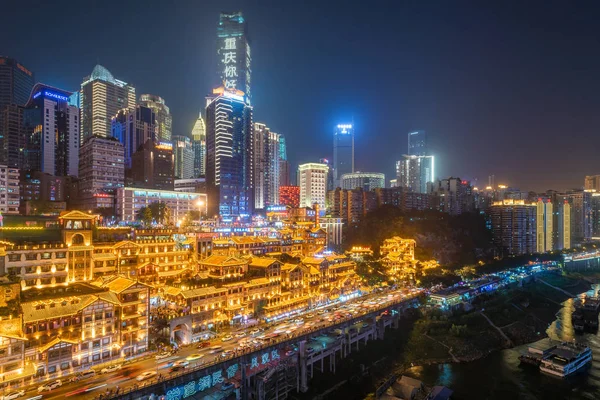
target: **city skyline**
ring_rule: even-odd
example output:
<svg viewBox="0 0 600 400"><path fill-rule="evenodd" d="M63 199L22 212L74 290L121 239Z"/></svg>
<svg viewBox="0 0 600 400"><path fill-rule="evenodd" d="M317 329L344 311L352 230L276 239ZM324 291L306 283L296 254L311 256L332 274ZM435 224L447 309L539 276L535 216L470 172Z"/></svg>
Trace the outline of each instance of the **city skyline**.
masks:
<svg viewBox="0 0 600 400"><path fill-rule="evenodd" d="M444 22L444 14L460 14L460 7L435 7L424 5L397 5L365 10L357 20L355 7L340 11L334 3L301 9L273 3L250 4L230 3L204 6L200 16L190 2L167 14L160 4L142 11L141 20L162 15L166 33L171 27L175 31L159 39L164 56L149 63L141 41L133 60L110 51L117 32L107 34L101 27L102 21L75 18L83 10L76 6L60 17L73 23L74 30L84 32L63 48L43 47L27 38L16 38L10 23L1 29L8 40L2 51L35 73L36 81L73 92L97 62L136 88L136 93L152 93L164 98L173 113L173 135L188 135L204 103L204 96L212 90L216 60L215 32L220 10L243 11L252 40L253 105L256 111L256 121L263 121L287 137L292 172L298 164L317 161L322 156L331 157L332 126L352 118L357 128L356 147L356 170L378 171L393 177L394 164L406 150L406 133L416 130L426 130L439 177L459 176L477 180L479 187L491 173L502 183L525 190L568 189L582 186L581 177L598 173L590 162L593 145L582 145L597 125L592 98L597 83L585 81L599 60L584 50L594 35L584 38L591 22L583 10L567 10L556 4L543 7L541 16L534 20L530 13L538 8L531 2L511 12L508 5L486 5L468 9L452 23ZM393 57L383 50L388 43L400 40L398 53L414 58L414 65L401 68L391 81L371 72L374 67L395 62ZM10 21L30 21L33 36L43 26L35 21L51 19L56 11L41 4L31 12L9 10ZM377 32L362 35L361 28L394 13L405 23L402 29L379 27ZM331 21L326 16L334 9L353 23L343 34L323 34ZM359 43L365 60L340 68L339 59ZM463 18L493 21L464 33L457 28ZM313 49L287 45L302 37L304 42L320 36L325 39ZM550 145L567 132L570 152L563 152L563 147ZM319 55L323 58L321 77L314 75L310 67ZM313 10L319 15L309 28L298 28ZM372 98L389 91L383 108ZM551 23L557 33L535 34ZM483 43L495 49L476 57ZM506 160L510 159L527 160L528 169ZM328 94L313 102L316 89ZM98 6L86 12L99 14L103 8ZM485 60L502 59L498 67ZM84 20L90 29L76 29ZM431 23L436 29L420 34ZM566 39L550 46L556 36ZM568 46L569 39L576 40L579 46ZM537 138L543 134L546 139L540 146ZM526 54L531 47L538 49L533 55ZM566 21L558 20L563 14L570 16ZM179 37L178 47L169 45ZM498 138L490 149L490 138ZM271 30L283 33L270 36ZM458 50L463 57L453 57ZM520 10L520 18L512 18Z"/></svg>

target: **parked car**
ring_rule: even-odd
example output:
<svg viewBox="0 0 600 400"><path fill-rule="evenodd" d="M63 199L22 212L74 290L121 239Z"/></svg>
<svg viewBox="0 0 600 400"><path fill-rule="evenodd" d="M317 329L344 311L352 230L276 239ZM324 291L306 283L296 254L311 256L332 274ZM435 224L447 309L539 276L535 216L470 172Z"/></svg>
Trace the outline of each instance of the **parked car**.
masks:
<svg viewBox="0 0 600 400"><path fill-rule="evenodd" d="M25 390L22 389L22 390L15 391L4 395L3 400L12 400L16 399L25 395Z"/></svg>
<svg viewBox="0 0 600 400"><path fill-rule="evenodd" d="M137 382L138 381L141 381L149 379L157 375L157 372L155 371L145 371L136 377Z"/></svg>
<svg viewBox="0 0 600 400"><path fill-rule="evenodd" d="M225 336L220 340L223 342L229 341L233 339L233 336L231 335L227 335Z"/></svg>
<svg viewBox="0 0 600 400"><path fill-rule="evenodd" d="M234 384L229 382L225 382L221 384L221 390L224 391L231 389L234 387Z"/></svg>
<svg viewBox="0 0 600 400"><path fill-rule="evenodd" d="M292 356L297 353L293 350L288 350L285 354L285 356Z"/></svg>
<svg viewBox="0 0 600 400"><path fill-rule="evenodd" d="M123 367L122 366L121 364L113 364L101 369L100 373L101 372L103 374L111 373L119 370Z"/></svg>
<svg viewBox="0 0 600 400"><path fill-rule="evenodd" d="M242 331L237 333L236 334L235 336L239 338L239 337L243 337L247 334L246 333Z"/></svg>
<svg viewBox="0 0 600 400"><path fill-rule="evenodd" d="M88 371L84 371L77 374L70 379L71 382L76 382L81 380L93 377L97 374L96 373L94 370L86 370Z"/></svg>
<svg viewBox="0 0 600 400"><path fill-rule="evenodd" d="M45 391L50 391L54 389L62 386L62 381L60 380L56 380L56 381L44 384L38 387L38 393L41 393Z"/></svg>

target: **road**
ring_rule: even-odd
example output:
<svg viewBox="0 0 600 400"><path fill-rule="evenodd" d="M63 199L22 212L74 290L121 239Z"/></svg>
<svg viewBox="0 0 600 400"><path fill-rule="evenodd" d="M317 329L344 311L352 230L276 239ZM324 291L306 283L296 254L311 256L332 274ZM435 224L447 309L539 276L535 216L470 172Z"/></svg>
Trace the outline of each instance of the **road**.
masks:
<svg viewBox="0 0 600 400"><path fill-rule="evenodd" d="M147 371L155 371L157 375L152 377L153 380L159 374L168 379L173 362L185 360L189 362L189 369L211 361L223 355L247 347L259 347L265 344L260 341L267 335L293 336L309 328L319 328L350 316L376 309L378 305L391 299L408 299L417 296L420 292L409 292L405 289L375 293L336 303L311 309L285 320L281 320L276 324L266 324L222 332L214 339L210 340L210 346L221 346L221 349L197 348L198 343L182 347L176 354L160 360L149 358L132 362L122 366L122 369L112 373L101 374L76 382L69 382L69 377L61 378L63 385L49 392L37 393L39 384L28 387L23 400L54 399L74 397L91 399L110 391L116 391L117 386L122 390L135 384L142 385L135 378L140 374ZM334 343L341 332L331 330L329 334L315 337L306 345L316 352ZM353 327L358 331L363 328L363 324L370 323L361 321ZM290 347L285 350L290 357L294 355L294 348ZM249 334L259 327L260 332ZM228 340L224 340L227 335L233 336Z"/></svg>

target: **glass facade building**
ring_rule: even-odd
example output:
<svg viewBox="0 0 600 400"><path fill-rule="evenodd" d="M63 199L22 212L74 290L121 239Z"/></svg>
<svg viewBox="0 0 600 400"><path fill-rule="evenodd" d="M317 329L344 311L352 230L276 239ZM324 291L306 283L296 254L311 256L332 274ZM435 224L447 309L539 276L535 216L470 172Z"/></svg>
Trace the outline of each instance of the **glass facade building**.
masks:
<svg viewBox="0 0 600 400"><path fill-rule="evenodd" d="M217 43L218 63L217 67L218 75L218 86L222 85L228 89L236 89L242 91L246 95L248 103L250 103L251 95L251 56L250 47L247 30L247 24L241 12L235 12L233 13L221 13L217 30Z"/></svg>
<svg viewBox="0 0 600 400"><path fill-rule="evenodd" d="M172 139L172 118L169 108L161 97L150 94L142 94L140 97L139 104L148 108L152 109L156 116L156 134L158 142L170 142Z"/></svg>
<svg viewBox="0 0 600 400"><path fill-rule="evenodd" d="M334 133L333 158L333 179L334 187L341 187L341 177L342 175L354 172L354 128L352 124L338 124Z"/></svg>
<svg viewBox="0 0 600 400"><path fill-rule="evenodd" d="M191 133L192 137L192 143L194 154L194 177L205 176L206 172L206 126L201 113L195 123Z"/></svg>
<svg viewBox="0 0 600 400"><path fill-rule="evenodd" d="M174 168L175 177L179 179L190 179L194 177L194 152L192 142L188 137L182 136L173 136Z"/></svg>
<svg viewBox="0 0 600 400"><path fill-rule="evenodd" d="M419 130L421 131L416 131L408 133L408 155L420 156L424 156L428 155L427 138L425 131Z"/></svg>

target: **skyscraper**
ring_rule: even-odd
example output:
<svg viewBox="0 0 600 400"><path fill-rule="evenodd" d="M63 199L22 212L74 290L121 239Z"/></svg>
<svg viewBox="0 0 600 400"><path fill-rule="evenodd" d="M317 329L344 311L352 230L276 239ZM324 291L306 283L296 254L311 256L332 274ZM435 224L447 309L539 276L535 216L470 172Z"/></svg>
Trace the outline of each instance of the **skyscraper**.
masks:
<svg viewBox="0 0 600 400"><path fill-rule="evenodd" d="M357 172L346 174L341 176L341 189L352 190L358 188L362 188L363 190L368 192L377 188L385 188L385 175L381 173Z"/></svg>
<svg viewBox="0 0 600 400"><path fill-rule="evenodd" d="M421 130L422 131L416 131L408 133L408 155L415 156L425 156L429 155L428 150L427 143L427 139L426 132Z"/></svg>
<svg viewBox="0 0 600 400"><path fill-rule="evenodd" d="M300 207L312 207L315 202L320 206L320 209L324 210L326 205L327 179L327 174L329 169L328 165L319 163L309 163L299 165L298 170L298 176L297 181L300 188Z"/></svg>
<svg viewBox="0 0 600 400"><path fill-rule="evenodd" d="M152 140L148 140L142 145L138 149L133 155L132 159L131 174L131 186L141 188L161 190L174 190L174 162L173 147L171 143L165 142L158 143Z"/></svg>
<svg viewBox="0 0 600 400"><path fill-rule="evenodd" d="M0 164L6 165L16 168L22 168L22 153L24 136L21 129L22 115L22 109L18 108L25 105L29 99L35 81L34 75L31 71L15 60L11 58L0 56Z"/></svg>
<svg viewBox="0 0 600 400"><path fill-rule="evenodd" d="M194 177L194 152L191 140L185 136L173 136L174 169L175 177L181 179L189 179Z"/></svg>
<svg viewBox="0 0 600 400"><path fill-rule="evenodd" d="M170 142L172 139L172 118L169 108L161 97L150 94L141 94L139 104L152 109L156 116L156 137L159 142Z"/></svg>
<svg viewBox="0 0 600 400"><path fill-rule="evenodd" d="M408 189L413 192L420 193L427 193L427 183L434 182L435 176L435 165L433 156L425 156L403 155L403 159L397 162L396 166L397 178L397 185Z"/></svg>
<svg viewBox="0 0 600 400"><path fill-rule="evenodd" d="M191 133L192 137L192 143L194 154L194 177L196 178L201 176L205 176L206 172L206 128L205 123L200 112L200 114L198 118L195 123Z"/></svg>
<svg viewBox="0 0 600 400"><path fill-rule="evenodd" d="M253 210L253 172L254 164L253 111L244 93L238 90L221 87L213 90L213 94L207 98L206 119L206 181L208 201L208 216L219 215L225 219L250 215Z"/></svg>
<svg viewBox="0 0 600 400"><path fill-rule="evenodd" d="M111 121L111 136L117 138L123 145L125 149L125 168L131 168L133 154L150 139L154 142L159 142L157 138L157 133L156 114L151 108L140 105L130 108L125 108L118 111Z"/></svg>
<svg viewBox="0 0 600 400"><path fill-rule="evenodd" d="M281 134L279 136L279 160L280 165L279 170L280 174L279 178L279 182L280 186L290 186L290 178L289 163L287 157L287 149L285 136Z"/></svg>
<svg viewBox="0 0 600 400"><path fill-rule="evenodd" d="M493 203L489 209L492 231L493 243L500 253L501 256L511 256L534 253L537 249L536 241L537 237L536 230L537 226L536 222L537 206L534 204L527 204L522 200L515 200L509 199Z"/></svg>
<svg viewBox="0 0 600 400"><path fill-rule="evenodd" d="M279 203L280 170L280 148L279 135L268 128L265 124L259 123L254 123L254 169L255 209L263 209L270 205L275 205Z"/></svg>
<svg viewBox="0 0 600 400"><path fill-rule="evenodd" d="M340 187L341 183L340 180L342 175L354 172L354 128L352 124L338 124L334 133L333 158L333 173L334 187Z"/></svg>
<svg viewBox="0 0 600 400"><path fill-rule="evenodd" d="M104 67L96 64L90 76L85 78L81 85L81 139L82 143L88 138L94 135L101 137L111 137L111 120L121 109L126 108L133 109L136 104L135 88L125 82L114 78L112 74Z"/></svg>
<svg viewBox="0 0 600 400"><path fill-rule="evenodd" d="M217 43L218 65L217 67L219 80L218 85L222 85L228 89L235 89L243 91L247 98L248 104L250 104L251 94L251 55L246 22L241 12L227 13L224 12L220 14L219 23L217 30Z"/></svg>
<svg viewBox="0 0 600 400"><path fill-rule="evenodd" d="M69 103L69 96L73 93L39 83L34 86L30 100L23 111L24 127L28 142L25 149L28 169L44 172L56 176L77 176L78 172L80 139L79 134L79 108Z"/></svg>
<svg viewBox="0 0 600 400"><path fill-rule="evenodd" d="M554 238L554 215L552 202L548 198L545 202L541 197L537 202L537 216L536 220L537 226L536 230L537 236L537 252L541 253L551 251L553 250L554 246L553 242Z"/></svg>

